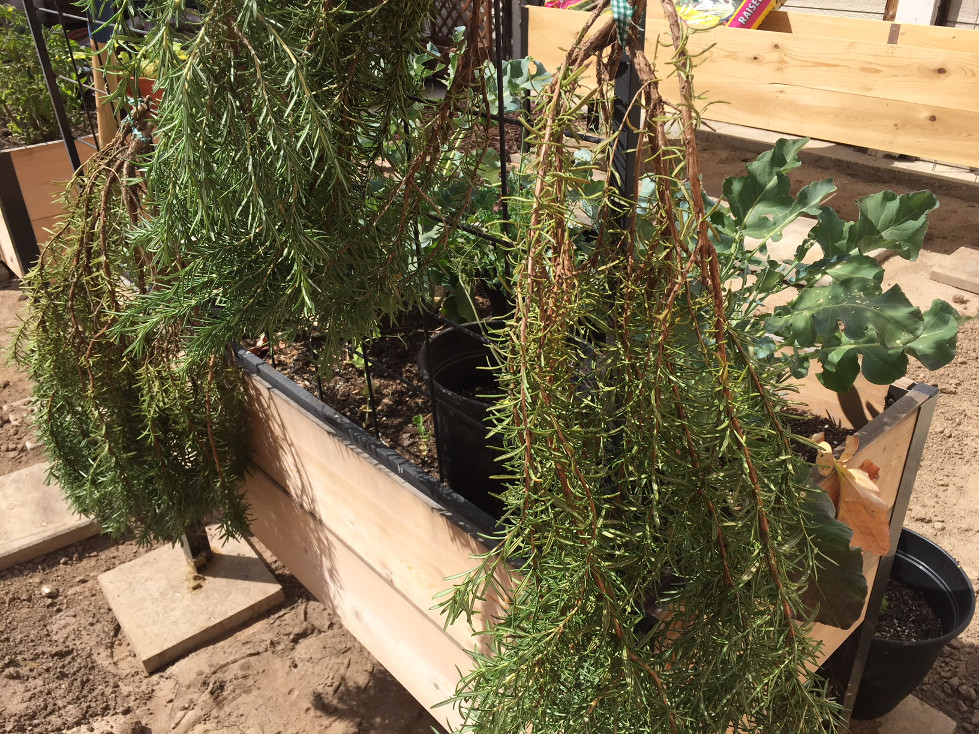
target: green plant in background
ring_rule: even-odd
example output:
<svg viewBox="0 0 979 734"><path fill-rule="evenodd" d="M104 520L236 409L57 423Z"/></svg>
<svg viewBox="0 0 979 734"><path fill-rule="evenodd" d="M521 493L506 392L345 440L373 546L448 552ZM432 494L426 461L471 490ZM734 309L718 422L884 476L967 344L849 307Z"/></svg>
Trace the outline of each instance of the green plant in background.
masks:
<svg viewBox="0 0 979 734"><path fill-rule="evenodd" d="M8 5L0 5L0 115L0 123L6 126L11 133L28 145L58 138L60 133L24 12ZM72 55L82 53L82 49L72 41L70 50L66 48L59 27L44 28L44 35L55 74L69 79L74 78ZM59 80L62 96L71 125L78 125L84 121L84 111L75 85Z"/></svg>

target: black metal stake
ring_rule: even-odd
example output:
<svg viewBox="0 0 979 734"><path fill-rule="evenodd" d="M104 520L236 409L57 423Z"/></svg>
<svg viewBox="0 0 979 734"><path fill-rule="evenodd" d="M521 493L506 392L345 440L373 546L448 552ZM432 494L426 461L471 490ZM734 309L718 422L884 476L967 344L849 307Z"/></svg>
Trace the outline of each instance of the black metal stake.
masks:
<svg viewBox="0 0 979 734"><path fill-rule="evenodd" d="M24 6L35 47L45 80L46 85L62 138L65 144L74 171L81 169L81 162L61 96L57 81L47 49L34 0L24 0Z"/></svg>
<svg viewBox="0 0 979 734"><path fill-rule="evenodd" d="M95 150L99 150L100 146L97 131L92 120L92 114L95 110L90 111L85 93L85 85L82 81L74 55L72 52L70 39L68 35L65 22L66 18L61 9L60 4L56 4L56 9L65 45L66 51L71 61L74 80L68 80L76 85L77 93L90 131L93 137ZM87 17L84 22L88 23Z"/></svg>
<svg viewBox="0 0 979 734"><path fill-rule="evenodd" d="M380 438L379 421L373 386L373 379L370 360L367 353L367 343L363 342L360 348L361 355L364 362L364 370L368 396L368 404L370 412L374 434L378 438Z"/></svg>
<svg viewBox="0 0 979 734"><path fill-rule="evenodd" d="M203 522L199 522L188 527L181 537L181 546L189 564L197 571L205 567L214 555Z"/></svg>

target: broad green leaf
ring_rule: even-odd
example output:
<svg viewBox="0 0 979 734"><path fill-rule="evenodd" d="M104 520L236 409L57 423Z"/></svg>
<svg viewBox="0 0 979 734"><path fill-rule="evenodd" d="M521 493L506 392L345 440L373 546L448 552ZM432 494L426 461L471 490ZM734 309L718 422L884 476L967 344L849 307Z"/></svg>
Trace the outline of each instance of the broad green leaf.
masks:
<svg viewBox="0 0 979 734"><path fill-rule="evenodd" d="M759 292L766 293L770 293L782 289L785 276L779 269L780 262L769 260L766 268L757 274L755 287Z"/></svg>
<svg viewBox="0 0 979 734"><path fill-rule="evenodd" d="M860 199L858 203L860 214L858 221L851 226L848 233L848 244L850 249L856 249L864 253L880 248L886 248L910 260L917 259L928 227L928 214L938 207L938 199L928 190L899 195L889 190Z"/></svg>
<svg viewBox="0 0 979 734"><path fill-rule="evenodd" d="M924 315L924 327L918 338L907 347L907 351L914 356L927 368L931 370L937 369L951 362L956 353L959 315L955 308L946 302L936 299Z"/></svg>
<svg viewBox="0 0 979 734"><path fill-rule="evenodd" d="M853 255L839 263L826 268L824 273L837 281L848 278L860 278L875 281L878 285L883 281L884 269L874 258L864 255Z"/></svg>
<svg viewBox="0 0 979 734"><path fill-rule="evenodd" d="M811 317L816 332L819 336L828 337L838 332L841 322L847 338L861 341L871 328L877 333L881 345L888 348L905 347L920 335L923 329L923 319L920 309L911 304L898 285L881 294L873 295L879 288L875 281L861 278L850 278L834 281L830 286L808 287L787 308L793 312L793 325L801 317Z"/></svg>
<svg viewBox="0 0 979 734"><path fill-rule="evenodd" d="M859 550L850 548L850 543L853 533L849 527L835 519L835 508L833 502L823 490L813 485L806 493L804 504L804 519L806 530L818 553L813 577L800 598L806 607L815 613L814 621L843 629L848 628L859 619L868 590L866 579L863 575L863 559Z"/></svg>
<svg viewBox="0 0 979 734"><path fill-rule="evenodd" d="M781 138L772 149L762 154L753 162L746 164L747 175L742 177L732 177L725 180L723 186L724 196L736 221L743 225L750 212L763 201L770 206L780 202L787 207L793 202L790 193L790 181L783 173L802 165L797 155L809 139L790 140Z"/></svg>
<svg viewBox="0 0 979 734"><path fill-rule="evenodd" d="M886 349L874 346L862 349L861 372L872 383L882 385L889 385L906 374L909 360L903 349Z"/></svg>
<svg viewBox="0 0 979 734"><path fill-rule="evenodd" d="M848 251L847 243L848 233L851 223L845 221L839 217L836 211L828 206L824 206L820 210L816 225L810 231L807 238L807 242L811 240L821 247L825 259L844 254ZM800 261L809 248L804 245L796 256Z"/></svg>
<svg viewBox="0 0 979 734"><path fill-rule="evenodd" d="M844 393L848 392L860 371L860 367L857 350L841 348L831 352L820 360L823 366L823 371L817 374L817 379L824 387L839 393Z"/></svg>
<svg viewBox="0 0 979 734"><path fill-rule="evenodd" d="M804 214L814 215L820 212L823 201L835 191L836 187L831 179L810 183L801 189L795 199L787 194L773 199L759 201L745 217L743 224L743 232L745 236L761 240L779 240L783 229L800 216ZM787 177L783 176L786 190L790 182Z"/></svg>

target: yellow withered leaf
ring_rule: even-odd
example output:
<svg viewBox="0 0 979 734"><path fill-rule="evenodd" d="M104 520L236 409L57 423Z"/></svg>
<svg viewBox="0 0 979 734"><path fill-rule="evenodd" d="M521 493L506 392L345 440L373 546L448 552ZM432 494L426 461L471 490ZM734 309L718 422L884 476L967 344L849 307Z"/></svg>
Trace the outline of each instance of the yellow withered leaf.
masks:
<svg viewBox="0 0 979 734"><path fill-rule="evenodd" d="M886 555L890 546L889 507L881 498L876 484L881 470L869 459L862 462L859 468L851 468L846 465L856 454L859 449L859 438L848 435L844 449L839 459L835 458L823 434L817 434L811 438L819 446L815 464L821 476L828 476L835 472L839 479L839 492L834 485L826 488L837 509L837 518L854 530L850 545L876 555Z"/></svg>

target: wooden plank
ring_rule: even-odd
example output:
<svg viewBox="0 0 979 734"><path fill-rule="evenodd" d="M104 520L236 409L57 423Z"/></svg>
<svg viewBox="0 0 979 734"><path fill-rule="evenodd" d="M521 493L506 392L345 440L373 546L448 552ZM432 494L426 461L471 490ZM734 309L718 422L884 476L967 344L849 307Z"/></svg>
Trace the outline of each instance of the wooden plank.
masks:
<svg viewBox="0 0 979 734"><path fill-rule="evenodd" d="M857 466L869 459L882 469L878 484L880 495L889 508L893 508L896 499L918 414L916 409L908 411L895 403L895 410L878 416L876 423L870 424L856 434L861 440L860 448L848 464ZM818 623L810 636L824 643L818 659L819 665L845 641L861 622L866 612L866 603L858 621L846 631ZM864 554L864 574L868 582L868 588L873 586L880 558L870 554ZM824 489L835 487L838 492L839 481L835 474L821 480L820 484ZM919 399L918 393L906 398L905 406Z"/></svg>
<svg viewBox="0 0 979 734"><path fill-rule="evenodd" d="M838 92L849 105L855 96L869 98L864 109L873 110L881 102L904 102L916 110L921 108L932 114L960 111L979 112L979 54L901 46L760 30L752 31L730 28L716 28L691 36L689 48L693 55L705 54L694 75L696 90L708 93L711 99L729 101L733 91L775 86L779 89ZM531 23L529 53L551 70L562 64L566 53L581 26L581 15L547 8L527 8ZM656 46L671 42L666 21L649 19L646 29L646 51L652 59ZM670 92L676 94L671 83Z"/></svg>
<svg viewBox="0 0 979 734"><path fill-rule="evenodd" d="M705 118L876 149L968 166L979 166L979 116L973 113L870 98L842 93L789 87L775 84L739 87L736 79L726 84L718 84L711 90L700 88L711 99L725 100L723 104L712 105L705 113Z"/></svg>
<svg viewBox="0 0 979 734"><path fill-rule="evenodd" d="M721 28L694 36L692 51L703 50L711 41L716 43L694 74L697 91L715 103L703 112L710 119L973 166L979 163L979 55L787 34ZM529 53L553 70L562 63L585 15L547 8L528 7ZM665 25L655 18L648 23L647 48L651 54ZM675 80L662 84L664 95L675 101L677 96ZM946 76L953 81L946 88Z"/></svg>
<svg viewBox="0 0 979 734"><path fill-rule="evenodd" d="M250 425L263 427L250 435L251 460L294 498L303 509L323 519L331 533L360 554L364 561L440 627L446 620L434 607L436 597L452 585L446 579L464 573L477 565L472 556L485 553L488 548L453 521L450 511L379 465L261 380L248 379ZM473 646L472 631L466 620L459 620L447 629L459 644L469 648ZM489 597L474 620L478 624L499 613L499 601Z"/></svg>
<svg viewBox="0 0 979 734"><path fill-rule="evenodd" d="M32 220L54 216L61 213L61 206L58 198L73 175L73 171L63 141L52 142L12 149L9 153L21 185L22 194ZM80 158L85 163L95 152L94 148L81 142L77 146ZM92 136L82 139L92 144Z"/></svg>
<svg viewBox="0 0 979 734"><path fill-rule="evenodd" d="M2 207L0 207L0 259L19 277L24 277L23 268L20 262L14 242L9 230L5 215Z"/></svg>
<svg viewBox="0 0 979 734"><path fill-rule="evenodd" d="M321 601L334 613L345 626L411 694L452 732L462 723L456 708L436 706L451 697L463 671L471 669L472 657L432 619L420 611L393 587L390 580L381 576L326 527L322 521L304 510L261 470L248 475L245 486L253 517L251 528L257 538ZM393 532L402 532L406 526L394 526Z"/></svg>
<svg viewBox="0 0 979 734"><path fill-rule="evenodd" d="M728 28L717 28L691 37L690 50L695 55L711 50L695 73L695 85L700 89L714 92L714 99L726 99L727 87L735 85L743 88L750 79L750 86L773 85L840 93L849 98L858 95L873 101L902 102L929 108L979 112L979 56L968 53L799 35ZM651 51L659 36L660 44L669 41L669 32L664 21L649 21L647 25L647 50Z"/></svg>

